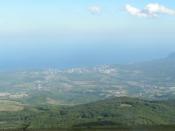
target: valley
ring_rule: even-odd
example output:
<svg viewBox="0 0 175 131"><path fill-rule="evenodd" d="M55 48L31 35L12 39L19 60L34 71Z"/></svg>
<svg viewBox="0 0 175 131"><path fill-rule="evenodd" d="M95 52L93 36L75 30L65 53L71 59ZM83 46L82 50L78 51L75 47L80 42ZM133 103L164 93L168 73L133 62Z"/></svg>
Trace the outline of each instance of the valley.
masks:
<svg viewBox="0 0 175 131"><path fill-rule="evenodd" d="M38 129L43 128L47 129L62 128L118 128L129 127L127 128L142 126L146 127L157 126L173 126L175 123L175 106L174 102L175 98L175 72L174 68L168 66L168 65L172 66L174 59L168 57L161 60L157 60L149 62L126 65L105 65L93 67L74 68L61 70L57 69L51 69L8 71L0 71L0 129ZM163 63L167 62L168 59L169 64L165 66ZM167 70L171 68L170 72Z"/></svg>
<svg viewBox="0 0 175 131"><path fill-rule="evenodd" d="M121 97L125 96L132 97L136 97L153 100L160 100L171 99L175 98L175 71L172 66L174 63L174 59L168 57L161 60L157 60L149 62L127 65L105 65L93 67L75 68L61 70L57 69L47 69L19 71L0 72L0 99L6 99L18 101L24 104L44 104L69 105L83 104L112 97ZM169 65L165 65L162 63L167 63L168 60ZM171 71L167 71L171 69Z"/></svg>

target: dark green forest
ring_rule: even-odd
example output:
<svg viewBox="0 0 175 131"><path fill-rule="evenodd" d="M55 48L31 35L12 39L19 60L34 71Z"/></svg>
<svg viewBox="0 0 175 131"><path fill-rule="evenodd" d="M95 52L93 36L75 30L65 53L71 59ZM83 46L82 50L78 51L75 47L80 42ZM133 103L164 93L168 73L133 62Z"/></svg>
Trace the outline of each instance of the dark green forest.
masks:
<svg viewBox="0 0 175 131"><path fill-rule="evenodd" d="M123 97L119 98L111 98L109 99L82 105L72 106L38 106L30 107L26 106L23 111L11 112L0 112L0 122L1 120L0 127L2 129L40 129L46 128L44 129L78 128L130 128L144 126L142 127L161 126L173 126L175 123L175 101L171 100L167 101L151 101L134 98Z"/></svg>

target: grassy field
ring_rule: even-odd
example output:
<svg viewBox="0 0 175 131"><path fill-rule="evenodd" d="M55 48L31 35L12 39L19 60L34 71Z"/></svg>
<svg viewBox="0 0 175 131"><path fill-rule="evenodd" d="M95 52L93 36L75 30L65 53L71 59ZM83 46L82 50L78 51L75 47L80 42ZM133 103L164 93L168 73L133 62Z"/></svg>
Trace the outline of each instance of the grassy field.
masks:
<svg viewBox="0 0 175 131"><path fill-rule="evenodd" d="M24 109L24 106L18 102L14 101L4 100L0 100L0 112L13 112L20 111Z"/></svg>

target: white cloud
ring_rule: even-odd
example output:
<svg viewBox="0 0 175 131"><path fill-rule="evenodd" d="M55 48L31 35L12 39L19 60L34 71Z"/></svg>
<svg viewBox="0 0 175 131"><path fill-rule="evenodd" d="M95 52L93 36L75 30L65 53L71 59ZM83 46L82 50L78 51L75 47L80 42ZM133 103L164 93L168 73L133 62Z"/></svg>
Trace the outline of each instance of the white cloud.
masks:
<svg viewBox="0 0 175 131"><path fill-rule="evenodd" d="M146 5L144 9L140 9L135 7L128 4L125 6L125 10L130 14L134 16L143 17L149 17L158 16L159 14L174 15L175 15L175 10L171 9L157 3L151 3L147 5Z"/></svg>
<svg viewBox="0 0 175 131"><path fill-rule="evenodd" d="M149 11L148 12L152 14L159 13L171 15L175 15L175 10L171 9L159 4L155 3L150 3L152 4L148 4L145 9Z"/></svg>
<svg viewBox="0 0 175 131"><path fill-rule="evenodd" d="M139 9L130 5L126 5L125 8L128 13L135 16L143 17L147 17L149 15L147 13L142 10Z"/></svg>
<svg viewBox="0 0 175 131"><path fill-rule="evenodd" d="M99 6L90 6L88 9L90 13L95 14L100 14L101 12L101 7Z"/></svg>

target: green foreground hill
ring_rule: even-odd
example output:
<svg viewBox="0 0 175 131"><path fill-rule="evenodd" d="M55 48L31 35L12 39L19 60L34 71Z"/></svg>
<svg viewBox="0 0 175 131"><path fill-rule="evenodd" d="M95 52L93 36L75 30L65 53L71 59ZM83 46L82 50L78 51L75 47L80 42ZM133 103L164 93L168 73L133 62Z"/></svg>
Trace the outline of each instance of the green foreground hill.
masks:
<svg viewBox="0 0 175 131"><path fill-rule="evenodd" d="M175 101L150 101L133 98L122 97L120 98L113 98L84 105L80 105L68 107L50 106L24 107L24 110L20 111L12 112L0 112L0 128L83 128L90 127L94 128L103 127L111 128L122 127L127 127L148 126L171 125L175 125Z"/></svg>

